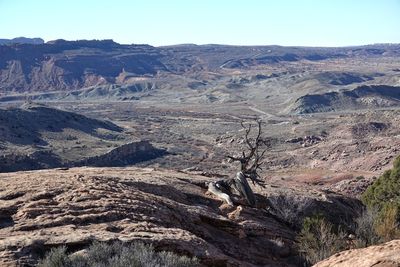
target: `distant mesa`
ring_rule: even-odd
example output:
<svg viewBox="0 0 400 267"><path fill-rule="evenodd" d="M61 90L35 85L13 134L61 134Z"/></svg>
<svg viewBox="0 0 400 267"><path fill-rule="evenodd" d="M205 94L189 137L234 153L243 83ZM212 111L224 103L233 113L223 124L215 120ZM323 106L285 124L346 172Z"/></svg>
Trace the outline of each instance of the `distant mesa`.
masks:
<svg viewBox="0 0 400 267"><path fill-rule="evenodd" d="M40 44L44 44L44 40L41 38L32 38L20 37L16 37L18 38L8 39L0 39L0 45L4 45L21 44L36 44L34 45Z"/></svg>

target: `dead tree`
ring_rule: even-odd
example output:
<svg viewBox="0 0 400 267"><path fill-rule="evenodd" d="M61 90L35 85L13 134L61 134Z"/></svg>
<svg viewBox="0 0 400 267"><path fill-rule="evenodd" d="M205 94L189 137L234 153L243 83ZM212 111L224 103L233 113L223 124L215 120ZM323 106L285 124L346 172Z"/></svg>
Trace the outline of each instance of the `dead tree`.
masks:
<svg viewBox="0 0 400 267"><path fill-rule="evenodd" d="M240 163L240 170L234 178L216 181L209 183L208 190L219 198L226 201L228 204L233 205L232 196L236 191L241 197L246 199L247 203L251 206L255 206L256 202L255 196L248 182L248 178L253 184L257 184L264 187L264 183L260 178L258 172L261 168L262 161L266 151L265 148L261 153L260 147L266 143L261 136L262 133L261 120L256 120L257 128L256 136L253 138L250 137L253 128L251 122L247 127L242 121L241 125L245 131L244 141L247 148L241 152L241 156L227 156L231 161Z"/></svg>

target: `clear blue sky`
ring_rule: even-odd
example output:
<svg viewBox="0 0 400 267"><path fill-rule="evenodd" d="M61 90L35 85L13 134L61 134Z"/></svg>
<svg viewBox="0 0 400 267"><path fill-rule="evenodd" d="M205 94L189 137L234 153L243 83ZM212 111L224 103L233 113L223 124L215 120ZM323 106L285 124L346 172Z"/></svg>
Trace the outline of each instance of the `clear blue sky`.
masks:
<svg viewBox="0 0 400 267"><path fill-rule="evenodd" d="M155 46L184 43L206 44L210 43L247 45L264 45L273 44L286 45L333 46L358 45L376 43L400 43L400 0L140 0L7 0L0 0L0 38L10 38L22 36L31 37L41 37L47 41L61 38L69 40L84 39L112 39L121 43L147 43Z"/></svg>

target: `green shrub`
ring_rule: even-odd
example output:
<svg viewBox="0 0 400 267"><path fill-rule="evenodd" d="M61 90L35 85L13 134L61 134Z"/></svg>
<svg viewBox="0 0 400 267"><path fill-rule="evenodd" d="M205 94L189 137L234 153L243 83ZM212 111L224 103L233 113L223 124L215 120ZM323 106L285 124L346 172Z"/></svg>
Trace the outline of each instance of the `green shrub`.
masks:
<svg viewBox="0 0 400 267"><path fill-rule="evenodd" d="M320 215L314 215L316 216L304 218L303 227L298 237L297 238L299 250L302 255L305 259L307 263L311 265L316 263L340 251L348 248L346 241L346 234L340 228L335 230L334 226Z"/></svg>
<svg viewBox="0 0 400 267"><path fill-rule="evenodd" d="M400 214L399 212L400 208L400 156L395 159L393 164L393 168L384 172L373 184L368 187L366 191L362 195L361 200L366 205L369 210L380 210L375 217L373 224L374 232L379 238L380 242L386 242L396 238L400 238L399 220Z"/></svg>
<svg viewBox="0 0 400 267"><path fill-rule="evenodd" d="M372 208L376 208L379 210L383 210L388 204L396 206L398 208L400 208L400 155L394 162L392 170L385 171L383 175L378 178L372 185L368 187L366 191L362 195L361 200L367 207Z"/></svg>
<svg viewBox="0 0 400 267"><path fill-rule="evenodd" d="M189 258L185 256L180 256L170 252L156 252L151 245L146 245L142 243L138 243L127 245L120 242L115 242L111 244L96 242L89 247L84 255L68 255L65 247L53 249L39 263L38 267L123 267L127 266L134 267L192 267L200 265L196 258Z"/></svg>

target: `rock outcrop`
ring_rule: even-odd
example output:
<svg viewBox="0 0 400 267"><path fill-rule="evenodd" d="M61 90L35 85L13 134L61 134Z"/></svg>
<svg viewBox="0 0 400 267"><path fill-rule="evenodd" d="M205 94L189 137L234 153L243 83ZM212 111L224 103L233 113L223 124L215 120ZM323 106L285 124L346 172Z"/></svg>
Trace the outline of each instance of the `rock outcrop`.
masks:
<svg viewBox="0 0 400 267"><path fill-rule="evenodd" d="M87 158L83 160L76 162L69 163L73 166L85 166L108 167L113 167L124 166L155 158L161 156L166 153L164 150L158 149L152 146L151 142L145 141L134 142L128 143L111 150L104 154Z"/></svg>
<svg viewBox="0 0 400 267"><path fill-rule="evenodd" d="M314 265L314 267L346 267L350 266L365 267L396 267L400 266L400 240L394 240L384 244L375 246L371 246L366 248L360 249L355 249L341 252L334 255Z"/></svg>
<svg viewBox="0 0 400 267"><path fill-rule="evenodd" d="M295 231L290 220L271 210L281 209L286 215L293 214L299 220L317 208L325 208L326 213L335 210L335 217L350 217L353 204L349 205L349 200L341 199L342 206L336 204L335 196L311 190L294 189L290 190L269 186L265 188L253 187L258 201L257 208L252 208L235 201L235 206L226 205L207 192L206 185L215 179L195 174L165 170L132 168L94 168L82 167L67 169L57 169L0 174L0 266L32 265L52 247L66 245L71 252L83 249L95 240L108 241L117 239L128 242L141 241L154 244L156 248L198 257L205 266L296 266L300 264L295 247ZM280 195L282 190L298 203L290 203L287 197L285 201L274 201L274 196ZM267 200L270 195L271 201Z"/></svg>
<svg viewBox="0 0 400 267"><path fill-rule="evenodd" d="M123 241L132 241L139 240L153 243L157 248L197 256L205 264L211 266L250 266L257 265L286 266L291 262L294 233L290 229L262 211L242 206L231 208L221 204L218 200L206 195L205 183L212 180L207 177L167 171L158 171L151 169L123 168L75 168L67 170L48 170L0 175L0 266L31 265L49 248L64 244L72 250L81 249L95 240L105 241L119 239Z"/></svg>
<svg viewBox="0 0 400 267"><path fill-rule="evenodd" d="M352 90L344 90L337 92L329 92L321 94L309 94L302 96L296 100L292 108L293 113L301 114L338 111L359 109L380 108L394 107L399 105L400 101L399 86L374 85L368 86L364 85L355 88Z"/></svg>

